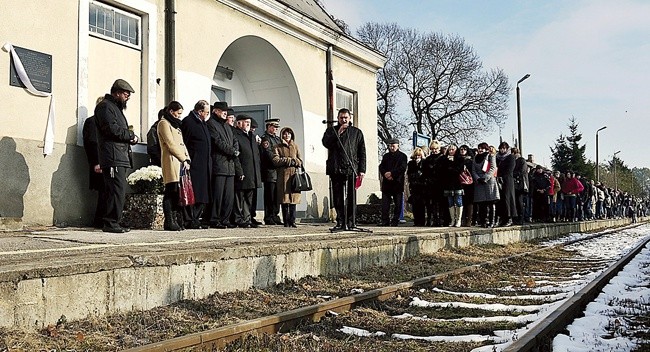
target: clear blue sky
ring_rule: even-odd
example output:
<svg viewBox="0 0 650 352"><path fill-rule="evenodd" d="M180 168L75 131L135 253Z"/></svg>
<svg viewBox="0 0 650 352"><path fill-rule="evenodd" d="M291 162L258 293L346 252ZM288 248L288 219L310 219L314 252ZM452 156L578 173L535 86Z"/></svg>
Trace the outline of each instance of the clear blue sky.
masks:
<svg viewBox="0 0 650 352"><path fill-rule="evenodd" d="M508 111L508 119L501 133L504 140L511 141L517 130L515 84L527 72L532 76L520 85L523 128L523 154L534 154L537 162L550 166L550 148L561 133L567 135L569 119L574 116L582 133L588 159L595 160L595 132L599 127L608 126L599 135L599 157L601 164L611 159L615 151L622 151L618 155L628 167L650 167L650 157L644 143L650 139L650 0L520 0L430 0L426 1L346 0L323 0L324 6L334 16L343 20L355 31L358 26L366 22L394 22L404 27L416 28L424 32L458 33L482 58L485 68L502 68L508 76L512 90ZM499 141L499 130L484 139L494 145Z"/></svg>

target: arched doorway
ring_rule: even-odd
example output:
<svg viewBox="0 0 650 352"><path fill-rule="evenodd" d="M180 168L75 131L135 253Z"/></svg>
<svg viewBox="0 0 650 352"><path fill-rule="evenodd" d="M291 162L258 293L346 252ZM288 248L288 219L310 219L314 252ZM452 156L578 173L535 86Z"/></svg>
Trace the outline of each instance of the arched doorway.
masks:
<svg viewBox="0 0 650 352"><path fill-rule="evenodd" d="M294 130L297 141L304 141L304 131L303 116L300 97L294 77L286 61L278 50L265 39L254 36L245 36L236 40L229 45L219 60L214 72L211 99L211 104L215 101L225 101L235 108L236 113L256 111L250 114L257 120L259 126L255 133L259 135L264 133L265 127L264 120L272 117L281 119L281 127L288 126ZM258 194L257 209L263 209L263 194L260 188ZM304 157L304 143L300 143L301 153ZM307 206L301 205L298 210L304 210Z"/></svg>

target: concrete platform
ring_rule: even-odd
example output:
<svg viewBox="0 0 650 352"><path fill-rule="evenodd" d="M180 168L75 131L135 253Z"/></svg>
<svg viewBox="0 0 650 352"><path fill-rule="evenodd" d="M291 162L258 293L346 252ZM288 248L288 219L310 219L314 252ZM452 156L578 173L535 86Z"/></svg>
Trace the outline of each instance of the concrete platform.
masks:
<svg viewBox="0 0 650 352"><path fill-rule="evenodd" d="M55 323L64 314L68 320L104 315L120 311L144 310L186 299L199 299L214 293L269 286L287 279L297 279L309 275L336 274L362 269L375 264L381 265L398 263L408 257L435 252L444 247L459 247L487 243L506 244L540 238L552 237L567 233L591 231L630 224L628 219L576 223L531 225L492 229L466 228L369 227L374 233L345 232L330 234L325 224L300 224L297 229L269 226L256 229L190 230L178 232L135 230L125 234L108 234L97 230L73 228L0 233L0 327L41 327Z"/></svg>

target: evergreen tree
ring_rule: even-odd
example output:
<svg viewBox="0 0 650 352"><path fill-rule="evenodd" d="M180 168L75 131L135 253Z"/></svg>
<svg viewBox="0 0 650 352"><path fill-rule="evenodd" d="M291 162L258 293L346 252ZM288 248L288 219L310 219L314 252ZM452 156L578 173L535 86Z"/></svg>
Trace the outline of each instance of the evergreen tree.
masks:
<svg viewBox="0 0 650 352"><path fill-rule="evenodd" d="M555 147L550 148L552 153L551 162L552 168L559 171L563 173L571 169L571 150L568 145L565 135L560 134L556 141Z"/></svg>
<svg viewBox="0 0 650 352"><path fill-rule="evenodd" d="M569 135L565 136L561 134L556 141L555 147L551 147L552 157L551 162L554 169L563 173L570 170L586 178L593 179L594 171L585 158L586 144L579 145L582 138L582 134L578 132L578 124L572 115L569 124Z"/></svg>

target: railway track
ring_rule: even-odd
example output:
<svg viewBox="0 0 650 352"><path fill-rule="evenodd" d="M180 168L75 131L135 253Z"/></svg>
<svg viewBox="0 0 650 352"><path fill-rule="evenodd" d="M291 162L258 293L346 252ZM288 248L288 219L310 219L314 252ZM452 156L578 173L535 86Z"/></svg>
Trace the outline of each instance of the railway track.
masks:
<svg viewBox="0 0 650 352"><path fill-rule="evenodd" d="M497 260L490 261L321 303L232 325L132 348L126 351L170 351L193 350L210 351L223 348L229 343L249 334L271 334L296 330L317 332L321 324L329 334L371 336L378 339L387 338L383 331L390 331L389 337L411 341L439 342L454 351L486 348L485 351L498 350L496 346L511 345L505 350L512 351L539 350L540 346L548 346L554 334L563 329L619 270L647 243L648 237L628 254L610 266L612 258L621 255L613 254L608 258L592 258L576 255L558 261L544 254L561 247L566 249L591 241L606 242L607 236L615 236L622 229L616 229ZM487 282L483 285L476 285L484 277L499 277L500 273L509 273L508 282ZM408 332L420 333L433 330L436 336L422 336ZM569 290L581 284L585 287L575 294ZM447 282L464 281L468 286L464 287ZM406 333L398 332L398 326L407 326ZM534 323L535 327L527 333L522 333ZM359 322L363 327L345 325ZM582 283L578 282L577 277L583 277ZM461 348L453 344L463 344ZM453 328L445 330L450 324ZM413 350L418 350L417 343Z"/></svg>

